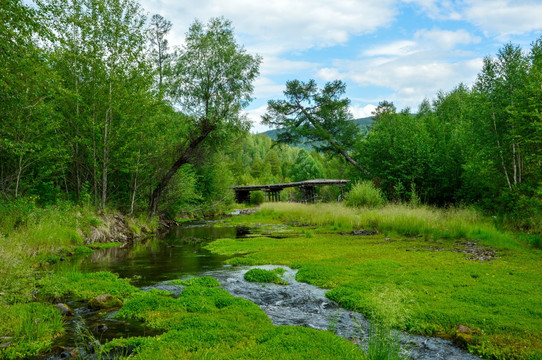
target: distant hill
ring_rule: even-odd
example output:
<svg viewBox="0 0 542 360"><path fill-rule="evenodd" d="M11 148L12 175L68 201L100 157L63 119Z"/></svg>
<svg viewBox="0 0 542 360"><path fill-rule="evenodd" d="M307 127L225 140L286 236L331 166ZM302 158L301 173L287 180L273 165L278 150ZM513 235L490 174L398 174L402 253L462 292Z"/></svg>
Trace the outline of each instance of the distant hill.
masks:
<svg viewBox="0 0 542 360"><path fill-rule="evenodd" d="M353 121L364 131L366 131L373 121L373 117L364 117L366 118L362 118L354 119ZM277 140L277 134L282 130L280 129L273 129L259 134L263 134L266 135L273 140ZM307 149L309 151L313 149L312 145L304 142L303 143L295 144L291 144L292 147L296 147L303 148Z"/></svg>

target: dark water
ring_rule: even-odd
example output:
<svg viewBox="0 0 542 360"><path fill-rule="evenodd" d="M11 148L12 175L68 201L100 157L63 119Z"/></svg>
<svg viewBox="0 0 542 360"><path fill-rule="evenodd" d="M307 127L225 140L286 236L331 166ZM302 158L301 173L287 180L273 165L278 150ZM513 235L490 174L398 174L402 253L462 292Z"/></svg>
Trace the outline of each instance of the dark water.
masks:
<svg viewBox="0 0 542 360"><path fill-rule="evenodd" d="M221 238L235 238L243 236L251 231L246 227L229 225L219 222L188 222L156 238L132 245L99 250L76 262L76 268L83 272L109 271L117 274L123 278L132 278L132 284L139 287L154 284L159 282L178 278L185 275L195 275L209 270L221 268L228 257L216 255L203 248L204 245L213 240Z"/></svg>

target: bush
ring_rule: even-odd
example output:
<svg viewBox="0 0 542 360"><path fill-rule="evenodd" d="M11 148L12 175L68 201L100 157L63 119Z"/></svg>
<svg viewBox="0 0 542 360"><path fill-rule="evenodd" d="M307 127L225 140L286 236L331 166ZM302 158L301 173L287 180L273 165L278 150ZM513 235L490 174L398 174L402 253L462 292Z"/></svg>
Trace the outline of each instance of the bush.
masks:
<svg viewBox="0 0 542 360"><path fill-rule="evenodd" d="M349 193L347 193L345 197L346 201L345 202L347 206L356 207L380 207L384 205L386 201L384 196L381 190L376 188L371 181L364 181L362 182L357 182L352 188Z"/></svg>
<svg viewBox="0 0 542 360"><path fill-rule="evenodd" d="M264 191L252 191L250 194L250 204L254 205L258 205L262 204L265 200L265 196L263 192Z"/></svg>

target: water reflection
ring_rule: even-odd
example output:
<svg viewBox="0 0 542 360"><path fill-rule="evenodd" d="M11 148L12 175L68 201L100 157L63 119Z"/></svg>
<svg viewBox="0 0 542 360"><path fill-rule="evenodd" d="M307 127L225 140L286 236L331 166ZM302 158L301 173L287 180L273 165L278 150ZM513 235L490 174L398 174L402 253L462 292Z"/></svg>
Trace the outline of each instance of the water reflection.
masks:
<svg viewBox="0 0 542 360"><path fill-rule="evenodd" d="M96 251L89 256L75 261L75 265L83 272L108 271L119 274L120 277L134 278L133 285L138 286L144 286L190 274L197 274L202 272L220 268L228 257L216 255L203 248L204 243L220 238L232 238L241 237L250 233L250 229L246 227L238 227L216 222L190 222L172 229L158 238L150 239L140 243Z"/></svg>

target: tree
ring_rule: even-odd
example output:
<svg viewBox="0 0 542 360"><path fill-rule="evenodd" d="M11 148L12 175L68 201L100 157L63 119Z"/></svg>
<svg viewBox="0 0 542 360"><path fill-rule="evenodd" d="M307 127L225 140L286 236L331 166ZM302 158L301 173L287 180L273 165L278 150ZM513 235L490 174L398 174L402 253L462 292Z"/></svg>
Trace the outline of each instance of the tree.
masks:
<svg viewBox="0 0 542 360"><path fill-rule="evenodd" d="M47 44L51 51L51 64L61 78L65 91L56 100L63 123L60 133L71 151L74 166L71 172L75 179L77 196L84 182L92 183L95 203L104 208L113 196L117 200L135 197L138 185L137 176L131 176L134 172L139 173L146 148L141 146L151 129L150 123L151 107L156 103L152 97L153 73L147 54L146 20L138 3L132 0L39 0L40 10L47 22L47 26L55 35L55 39Z"/></svg>
<svg viewBox="0 0 542 360"><path fill-rule="evenodd" d="M528 74L528 59L523 54L519 46L508 44L498 51L496 59L485 58L483 68L478 77L474 90L478 97L479 105L480 121L474 129L480 132L480 139L488 141L484 143L484 148L492 150L492 161L500 167L508 189L512 190L522 183L523 179L524 160L522 138L519 131L521 128L518 104L519 98L523 92Z"/></svg>
<svg viewBox="0 0 542 360"><path fill-rule="evenodd" d="M62 157L54 147L57 142L56 132L59 127L52 100L58 93L58 77L48 66L47 53L38 46L40 40L44 40L50 35L39 21L36 11L18 0L3 1L0 12L0 187L6 195L12 194L17 199L24 186L24 177L33 169L49 160L56 162L51 171L62 168ZM26 176L28 182L35 180L36 176Z"/></svg>
<svg viewBox="0 0 542 360"><path fill-rule="evenodd" d="M190 124L191 129L189 137L179 141L176 161L171 166L162 176L152 192L150 199L150 212L155 213L157 209L159 198L173 176L181 166L194 160L201 156L207 142L211 149L230 137L232 132L248 128L248 122L239 112L250 103L253 89L253 82L259 73L260 57L251 55L235 41L231 22L222 18L212 18L206 26L196 20L188 31L185 44L181 50L174 71L173 96L185 113L191 117Z"/></svg>
<svg viewBox="0 0 542 360"><path fill-rule="evenodd" d="M352 121L353 117L349 111L350 100L343 97L346 88L345 84L337 80L326 84L323 89L319 90L314 79L306 83L297 80L286 82L286 89L284 93L286 100L269 100L267 112L263 117L264 124L283 129L277 136L277 141L288 144L297 143L307 140L318 150L341 154L350 163L363 172L368 174L367 170L355 161L348 152L352 150L355 144L361 137L360 128Z"/></svg>
<svg viewBox="0 0 542 360"><path fill-rule="evenodd" d="M158 73L158 89L161 94L163 90L163 82L164 74L167 69L170 57L168 53L168 42L166 38L167 35L171 29L172 23L158 14L152 15L149 31L149 39L153 47L151 54L155 63L156 69Z"/></svg>
<svg viewBox="0 0 542 360"><path fill-rule="evenodd" d="M318 161L313 158L305 149L301 149L298 154L292 168L291 173L292 171L291 177L293 181L298 182L306 180L324 178L324 172L322 164Z"/></svg>
<svg viewBox="0 0 542 360"><path fill-rule="evenodd" d="M376 108L372 113L373 117L373 121L376 122L378 121L384 116L396 113L396 109L395 105L391 102L390 102L386 100L380 102Z"/></svg>

